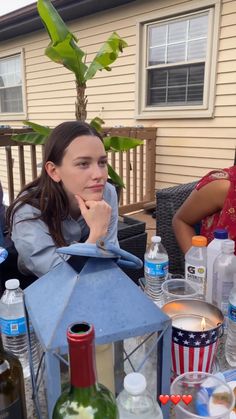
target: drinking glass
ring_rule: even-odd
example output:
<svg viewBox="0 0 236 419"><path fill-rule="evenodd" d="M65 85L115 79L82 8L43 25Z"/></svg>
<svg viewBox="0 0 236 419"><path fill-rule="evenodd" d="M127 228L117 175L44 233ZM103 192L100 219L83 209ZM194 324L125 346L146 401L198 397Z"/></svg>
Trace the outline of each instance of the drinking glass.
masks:
<svg viewBox="0 0 236 419"><path fill-rule="evenodd" d="M227 383L215 375L203 372L188 372L178 376L171 384L171 392L173 400L173 403L177 402L174 407L176 419L208 419L212 418L217 419L229 419L235 404L235 399L233 391Z"/></svg>
<svg viewBox="0 0 236 419"><path fill-rule="evenodd" d="M199 294L199 289L198 284L195 283L189 280L176 278L172 278L167 280L163 282L162 287L162 291L163 295L164 303L166 303L175 299L190 298L197 299Z"/></svg>

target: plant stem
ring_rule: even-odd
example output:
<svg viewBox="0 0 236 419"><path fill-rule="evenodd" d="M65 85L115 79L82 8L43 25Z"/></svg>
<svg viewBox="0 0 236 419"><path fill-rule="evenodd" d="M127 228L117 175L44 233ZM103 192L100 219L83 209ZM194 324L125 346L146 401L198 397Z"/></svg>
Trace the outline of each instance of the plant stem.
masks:
<svg viewBox="0 0 236 419"><path fill-rule="evenodd" d="M77 93L75 105L75 115L77 120L86 121L87 117L87 109L86 111L87 103L88 101L87 96L85 93L86 88L86 84L80 85L79 84L77 80L76 81L76 91Z"/></svg>

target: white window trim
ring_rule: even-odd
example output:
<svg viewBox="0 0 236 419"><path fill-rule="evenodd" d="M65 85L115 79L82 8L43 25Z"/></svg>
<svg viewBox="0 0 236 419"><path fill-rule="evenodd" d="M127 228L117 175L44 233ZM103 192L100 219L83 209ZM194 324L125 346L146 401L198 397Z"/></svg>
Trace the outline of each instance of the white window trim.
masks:
<svg viewBox="0 0 236 419"><path fill-rule="evenodd" d="M199 8L199 1L193 0L190 4L178 5L168 8L168 12L163 8L156 12L142 17L137 23L137 45L136 86L135 119L167 119L190 118L212 118L214 115L214 110L216 83L218 49L220 22L221 0L201 0ZM164 107L149 107L145 106L146 85L145 74L145 63L147 51L146 41L147 37L146 30L148 24L160 21L169 20L176 17L195 13L199 13L210 9L208 36L209 41L206 55L210 58L206 60L205 73L205 78L203 104L199 105Z"/></svg>
<svg viewBox="0 0 236 419"><path fill-rule="evenodd" d="M22 94L23 108L23 112L16 113L12 113L8 112L6 113L0 112L0 120L2 124L2 121L22 121L23 119L27 119L27 113L26 108L27 110L26 101L26 89L25 68L25 58L24 49L22 48L20 49L16 49L8 51L8 53L0 53L0 58L9 58L16 55L20 55L21 68L22 82Z"/></svg>

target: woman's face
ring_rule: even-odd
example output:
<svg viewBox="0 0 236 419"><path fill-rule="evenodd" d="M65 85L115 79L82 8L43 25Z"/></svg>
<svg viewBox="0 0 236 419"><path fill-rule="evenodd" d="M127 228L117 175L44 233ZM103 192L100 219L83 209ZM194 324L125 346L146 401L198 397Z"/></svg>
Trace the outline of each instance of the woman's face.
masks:
<svg viewBox="0 0 236 419"><path fill-rule="evenodd" d="M82 197L85 201L90 200L101 200L103 196L104 187L108 177L107 158L104 146L101 140L97 137L84 135L85 136L76 137L70 144L65 151L65 153L60 166L55 166L53 179L58 182L61 181L66 192L69 198L75 195Z"/></svg>

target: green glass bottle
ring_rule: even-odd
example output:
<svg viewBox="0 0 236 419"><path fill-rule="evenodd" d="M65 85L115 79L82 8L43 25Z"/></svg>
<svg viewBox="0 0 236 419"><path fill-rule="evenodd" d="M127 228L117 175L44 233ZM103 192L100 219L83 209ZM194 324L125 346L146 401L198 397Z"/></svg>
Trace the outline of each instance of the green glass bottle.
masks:
<svg viewBox="0 0 236 419"><path fill-rule="evenodd" d="M1 334L0 335L0 418L15 419L27 419L26 406L25 399L24 382L23 373L21 364L17 357L8 352L3 349Z"/></svg>
<svg viewBox="0 0 236 419"><path fill-rule="evenodd" d="M94 330L94 326L84 322L72 324L68 329L67 337L69 348L70 378L71 385L69 391L62 394L57 401L53 413L53 419L119 419L119 414L115 399L112 393L104 386L98 383L96 377Z"/></svg>

